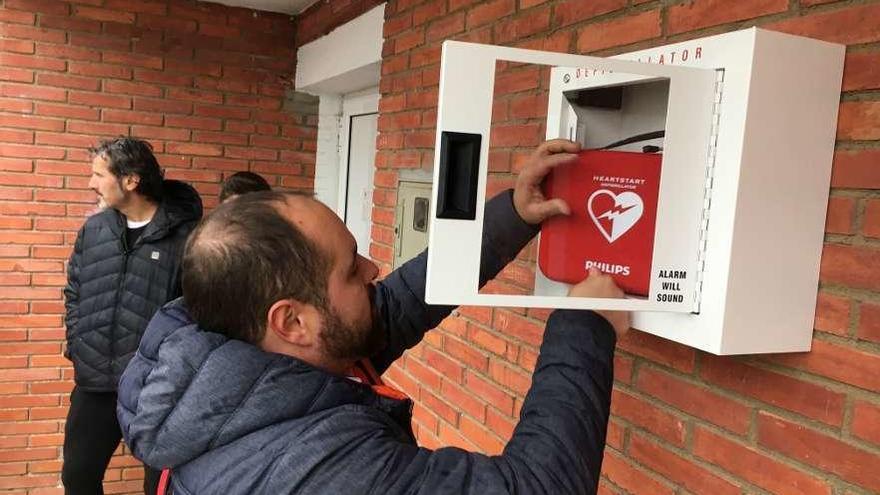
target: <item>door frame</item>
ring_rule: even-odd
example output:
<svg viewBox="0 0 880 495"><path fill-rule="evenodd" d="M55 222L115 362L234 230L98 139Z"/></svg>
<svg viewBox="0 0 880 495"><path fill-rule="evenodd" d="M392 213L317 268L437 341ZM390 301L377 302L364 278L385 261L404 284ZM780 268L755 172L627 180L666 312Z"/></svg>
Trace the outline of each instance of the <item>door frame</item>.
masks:
<svg viewBox="0 0 880 495"><path fill-rule="evenodd" d="M378 114L378 107L379 97L378 86L342 96L342 111L339 128L339 154L338 159L339 167L337 191L337 200L335 210L343 221L347 221L347 203L349 187L349 172L351 129L352 118L365 115ZM375 163L372 170L375 176ZM373 150L374 154L376 150L374 142Z"/></svg>
<svg viewBox="0 0 880 495"><path fill-rule="evenodd" d="M297 63L295 79L295 90L319 96L319 109L314 192L316 198L344 218L345 206L344 188L347 184L347 168L343 177L343 166L348 161L340 159L343 144L347 149L349 118L343 118L343 96L373 92L377 101L382 59L383 33L385 2L369 10L358 17L336 28L328 34L300 47L297 52Z"/></svg>

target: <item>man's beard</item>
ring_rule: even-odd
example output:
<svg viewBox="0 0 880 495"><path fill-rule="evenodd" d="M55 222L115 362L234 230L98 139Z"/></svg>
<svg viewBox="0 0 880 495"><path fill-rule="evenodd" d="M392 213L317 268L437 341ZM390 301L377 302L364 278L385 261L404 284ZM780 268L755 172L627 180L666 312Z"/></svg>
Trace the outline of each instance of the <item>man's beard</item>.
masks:
<svg viewBox="0 0 880 495"><path fill-rule="evenodd" d="M322 309L322 314L324 321L324 327L320 334L326 356L338 360L357 360L372 356L384 348L387 340L385 331L376 315L372 315L371 321L358 322L352 325L345 323L333 308Z"/></svg>

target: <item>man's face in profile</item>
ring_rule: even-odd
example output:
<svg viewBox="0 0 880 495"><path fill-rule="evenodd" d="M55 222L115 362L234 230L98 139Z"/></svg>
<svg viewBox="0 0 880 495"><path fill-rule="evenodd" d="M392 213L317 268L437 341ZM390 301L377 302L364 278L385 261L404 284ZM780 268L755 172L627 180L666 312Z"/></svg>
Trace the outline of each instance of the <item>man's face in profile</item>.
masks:
<svg viewBox="0 0 880 495"><path fill-rule="evenodd" d="M375 287L374 282L378 274L378 268L373 262L358 254L356 241L336 214L319 202L309 199L303 199L303 203L285 214L325 253L330 265L327 284L327 307L321 309L323 320L320 337L326 356L335 359L356 360L374 355L386 345L386 330L379 324L381 320L375 315L374 300Z"/></svg>

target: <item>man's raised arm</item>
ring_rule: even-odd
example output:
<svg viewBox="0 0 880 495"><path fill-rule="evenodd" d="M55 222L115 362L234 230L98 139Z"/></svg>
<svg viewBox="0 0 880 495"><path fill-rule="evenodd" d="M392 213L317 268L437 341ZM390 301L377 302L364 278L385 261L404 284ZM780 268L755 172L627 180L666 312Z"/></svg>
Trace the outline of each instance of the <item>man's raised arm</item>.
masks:
<svg viewBox="0 0 880 495"><path fill-rule="evenodd" d="M377 492L424 494L447 493L467 495L524 494L540 495L595 494L598 486L605 444L613 379L613 356L617 337L629 329L629 314L624 312L557 310L549 318L529 391L526 396L517 426L501 455L489 456L452 447L431 450L420 448L389 438L376 438L373 444L364 447L379 459L382 466L398 466L379 485ZM623 294L610 276L593 269L585 280L571 289L570 296L582 297L621 298Z"/></svg>
<svg viewBox="0 0 880 495"><path fill-rule="evenodd" d="M495 277L537 233L537 228L543 220L557 214L569 214L569 207L561 199L547 200L540 189L544 178L555 166L574 160L580 145L569 141L555 140L546 142L537 148L519 176L514 190L500 193L485 205L480 267L480 287ZM378 318L388 334L386 348L370 359L380 374L406 350L420 342L425 332L437 326L455 307L428 305L425 301L427 250L400 267L378 284L374 300Z"/></svg>

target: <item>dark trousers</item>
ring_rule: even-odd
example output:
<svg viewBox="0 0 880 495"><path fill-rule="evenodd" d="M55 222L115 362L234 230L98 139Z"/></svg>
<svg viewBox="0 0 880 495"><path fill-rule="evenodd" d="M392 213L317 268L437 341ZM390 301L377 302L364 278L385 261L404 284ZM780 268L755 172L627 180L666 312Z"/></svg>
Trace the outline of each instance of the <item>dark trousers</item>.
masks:
<svg viewBox="0 0 880 495"><path fill-rule="evenodd" d="M63 455L62 479L65 489L65 495L104 495L102 481L108 464L122 437L116 414L117 393L98 393L86 392L75 387L71 395L71 403L66 422ZM155 495L160 472L145 466L144 494Z"/></svg>

